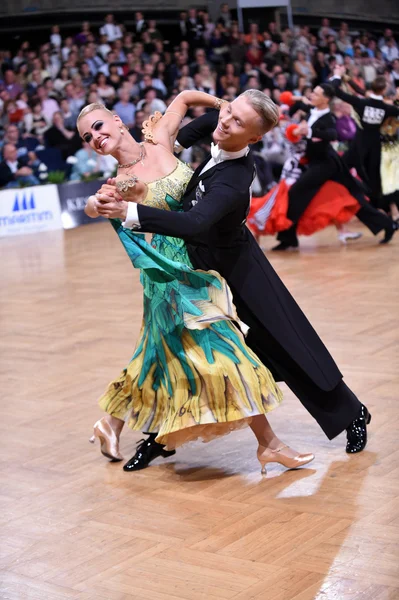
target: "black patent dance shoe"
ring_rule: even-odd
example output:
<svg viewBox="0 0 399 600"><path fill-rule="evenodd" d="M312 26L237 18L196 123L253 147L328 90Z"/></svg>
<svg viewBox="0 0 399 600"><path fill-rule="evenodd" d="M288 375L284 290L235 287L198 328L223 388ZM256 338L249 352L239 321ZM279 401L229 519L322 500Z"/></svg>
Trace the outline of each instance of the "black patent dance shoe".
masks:
<svg viewBox="0 0 399 600"><path fill-rule="evenodd" d="M386 244L390 242L393 236L399 228L399 224L398 221L392 221L392 226L386 229L385 232L384 238L378 243L382 244Z"/></svg>
<svg viewBox="0 0 399 600"><path fill-rule="evenodd" d="M360 411L360 416L353 421L347 429L347 440L346 453L357 453L362 451L366 447L367 441L367 426L371 420L371 415L366 407L362 404Z"/></svg>
<svg viewBox="0 0 399 600"><path fill-rule="evenodd" d="M123 466L123 470L127 472L142 470L148 467L150 462L160 456L166 458L174 455L177 452L174 450L170 451L164 450L165 447L155 441L156 434L149 434L149 438L138 441L137 448L135 455Z"/></svg>
<svg viewBox="0 0 399 600"><path fill-rule="evenodd" d="M272 251L276 252L295 251L299 250L299 245L296 241L296 243L292 243L280 242L280 243L272 248Z"/></svg>

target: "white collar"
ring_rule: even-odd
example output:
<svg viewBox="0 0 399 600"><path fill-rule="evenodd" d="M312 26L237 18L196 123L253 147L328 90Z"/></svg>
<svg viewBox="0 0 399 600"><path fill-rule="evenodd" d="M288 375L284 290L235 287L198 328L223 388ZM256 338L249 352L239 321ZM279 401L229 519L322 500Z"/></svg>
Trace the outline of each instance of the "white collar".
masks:
<svg viewBox="0 0 399 600"><path fill-rule="evenodd" d="M249 152L249 147L247 146L240 150L239 151L231 152L220 149L217 144L211 143L211 153L212 157L216 162L220 162L228 160L232 160L240 158L247 155Z"/></svg>
<svg viewBox="0 0 399 600"><path fill-rule="evenodd" d="M377 100L379 100L383 101L383 99L384 99L382 95L376 95L372 93L368 96L371 98Z"/></svg>
<svg viewBox="0 0 399 600"><path fill-rule="evenodd" d="M318 109L314 107L314 108L311 109L311 114L315 116L320 117L330 112L330 108L322 109Z"/></svg>

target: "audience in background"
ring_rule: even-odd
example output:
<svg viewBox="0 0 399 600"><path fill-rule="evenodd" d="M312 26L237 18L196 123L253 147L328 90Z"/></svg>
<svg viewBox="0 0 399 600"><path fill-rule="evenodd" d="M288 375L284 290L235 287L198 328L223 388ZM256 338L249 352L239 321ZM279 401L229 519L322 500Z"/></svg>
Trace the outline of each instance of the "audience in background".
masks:
<svg viewBox="0 0 399 600"><path fill-rule="evenodd" d="M15 52L0 49L0 145L3 151L0 186L24 184L28 181L38 181L34 172L32 149L43 146L58 149L64 161L70 156L76 159L70 177L74 180L112 171L111 165L99 165L79 139L76 132L76 118L83 105L92 102L102 102L117 113L139 142L142 138L141 129L143 120L156 111L163 113L178 91L185 89L196 89L220 96L231 101L245 89L254 88L266 91L279 105L282 92L292 91L296 97L308 98L312 86L327 82L336 64L344 64L353 80L366 94L376 74L383 74L387 80L388 94L395 95L399 84L399 51L394 32L388 27L381 36L376 32L351 32L347 24L342 22L337 28L326 18L322 20L321 27L312 31L308 26L279 30L275 22L269 22L262 32L257 22L246 23L244 32L240 32L227 3L221 5L219 16L213 22L207 11L193 8L181 12L174 35L167 35L154 19L147 20L141 10L135 13L133 26L126 26L117 22L113 14L107 14L100 29L87 21L72 35L64 35L62 25L55 25L50 29L48 42L36 47L33 38L23 41ZM261 173L258 184L263 189L271 175L276 178L286 155L286 144L282 129L276 128L256 149L256 160ZM355 124L346 105L338 102L333 105L336 112L341 150L353 135ZM208 142L196 146L188 155L195 164L209 147ZM189 113L188 119L202 113L199 109ZM262 166L261 160L268 162L272 169Z"/></svg>

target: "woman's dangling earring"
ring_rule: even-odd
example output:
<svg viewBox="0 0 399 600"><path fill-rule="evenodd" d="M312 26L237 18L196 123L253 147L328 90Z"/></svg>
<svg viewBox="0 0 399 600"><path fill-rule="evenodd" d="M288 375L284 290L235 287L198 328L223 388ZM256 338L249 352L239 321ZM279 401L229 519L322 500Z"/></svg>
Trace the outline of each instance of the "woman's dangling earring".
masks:
<svg viewBox="0 0 399 600"><path fill-rule="evenodd" d="M122 127L120 127L120 131L123 135L124 133L124 131Z"/></svg>

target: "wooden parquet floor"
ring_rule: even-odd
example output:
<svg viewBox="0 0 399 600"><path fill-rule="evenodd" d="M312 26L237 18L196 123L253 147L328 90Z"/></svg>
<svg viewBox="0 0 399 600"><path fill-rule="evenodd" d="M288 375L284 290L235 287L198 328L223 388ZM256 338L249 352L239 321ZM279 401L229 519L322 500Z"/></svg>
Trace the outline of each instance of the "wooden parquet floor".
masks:
<svg viewBox="0 0 399 600"><path fill-rule="evenodd" d="M351 386L373 413L368 449L358 457L344 454L345 435L329 442L289 391L281 408L270 415L274 427L287 442L301 450L315 452L317 458L308 468L289 472L274 464L263 479L255 457L256 443L248 429L207 444L193 444L178 451L177 455L136 474L122 472L122 463L109 464L88 441L93 423L101 414L96 401L107 384L130 359L141 320L141 290L137 271L133 270L111 227L105 223L59 232L0 240L1 284L0 559L0 596L1 600L294 600L393 600L399 598L399 486L398 403L399 375L398 346L399 238L387 247L378 246L369 234L346 248L338 246L333 230L304 241L301 253L269 257L327 344ZM140 434L125 430L121 448L127 459L133 454Z"/></svg>

